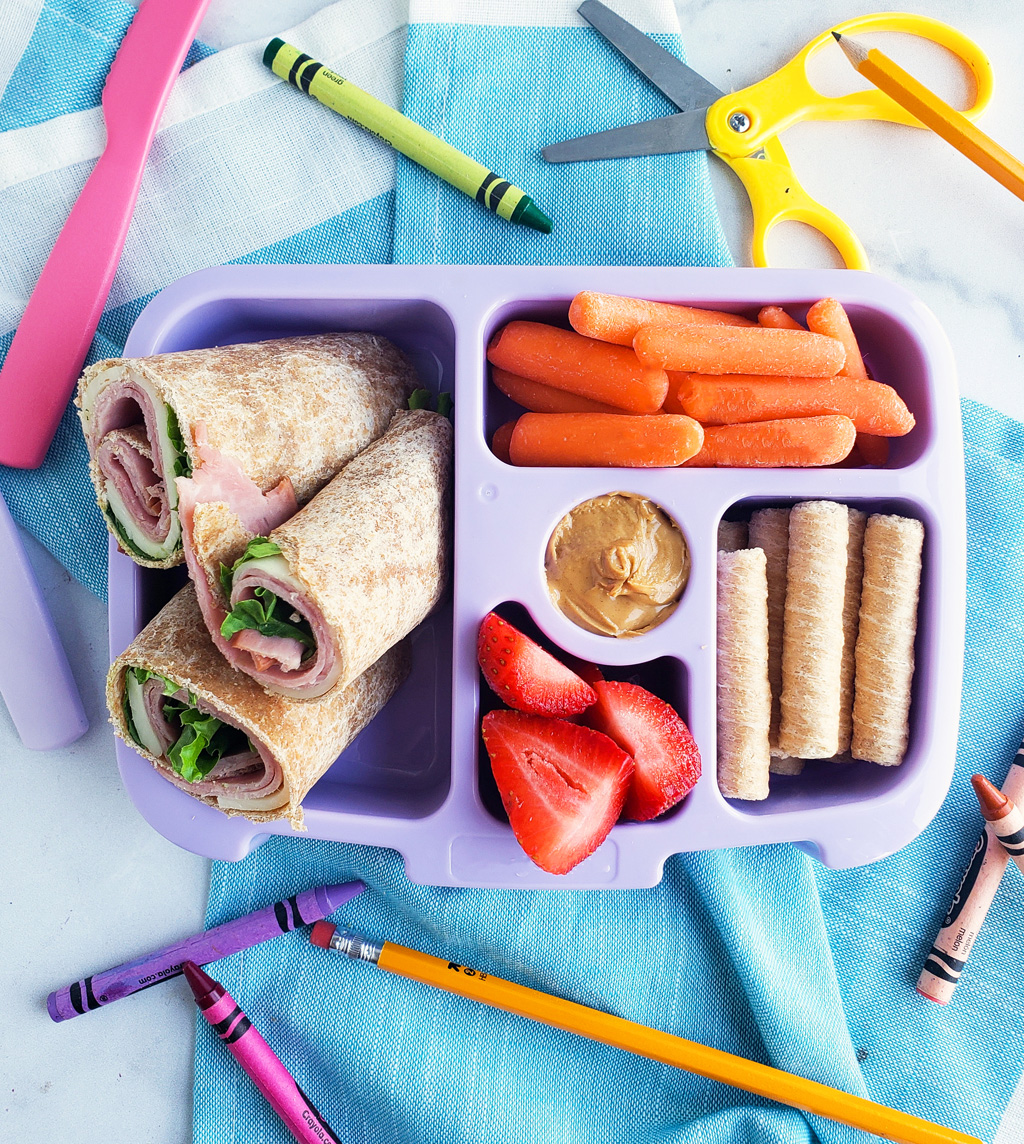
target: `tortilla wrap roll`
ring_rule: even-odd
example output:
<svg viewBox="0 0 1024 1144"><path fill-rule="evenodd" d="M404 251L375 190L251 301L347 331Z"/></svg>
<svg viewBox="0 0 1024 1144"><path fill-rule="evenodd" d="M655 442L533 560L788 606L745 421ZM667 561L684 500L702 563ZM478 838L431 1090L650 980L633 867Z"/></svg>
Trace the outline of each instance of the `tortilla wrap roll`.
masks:
<svg viewBox="0 0 1024 1144"><path fill-rule="evenodd" d="M414 629L435 607L446 590L450 557L452 426L446 417L422 408L397 412L385 434L356 457L296 515L264 537L249 537L220 505L204 505L196 511L195 552L202 570L194 575L199 602L215 644L232 665L275 693L310 699L347 686L391 646Z"/></svg>
<svg viewBox="0 0 1024 1144"><path fill-rule="evenodd" d="M348 460L385 430L393 412L404 405L416 382L415 371L402 353L385 338L367 333L329 333L169 353L134 359L108 359L88 367L80 380L76 400L90 459L90 472L100 509L121 550L142 566L164 568L180 563L183 557L176 477L187 477L204 464L209 472L204 494L231 503L235 485L241 487L241 512L255 529L280 523L317 492Z"/></svg>
<svg viewBox="0 0 1024 1144"><path fill-rule="evenodd" d="M173 784L204 803L257 822L288 818L295 829L302 829L302 799L364 727L380 712L409 672L409 641L399 642L346 688L337 688L320 700L303 702L270 695L248 677L235 670L213 646L203 624L192 585L185 586L112 663L107 680L107 704L116 733Z"/></svg>

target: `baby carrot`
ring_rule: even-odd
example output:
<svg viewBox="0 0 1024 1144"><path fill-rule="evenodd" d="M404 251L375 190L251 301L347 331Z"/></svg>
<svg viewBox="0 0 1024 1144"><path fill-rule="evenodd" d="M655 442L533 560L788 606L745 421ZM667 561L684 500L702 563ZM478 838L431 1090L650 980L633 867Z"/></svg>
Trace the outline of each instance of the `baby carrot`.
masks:
<svg viewBox="0 0 1024 1144"><path fill-rule="evenodd" d="M668 380L664 370L641 365L632 349L587 338L573 331L531 321L512 321L500 330L488 346L487 356L491 364L514 374L633 413L654 413L660 409L667 391Z"/></svg>
<svg viewBox="0 0 1024 1144"><path fill-rule="evenodd" d="M630 346L638 329L645 325L685 326L698 325L719 325L752 326L753 322L736 314L681 305L655 302L629 297L585 291L576 295L569 308L569 322L578 333L607 342Z"/></svg>
<svg viewBox="0 0 1024 1144"><path fill-rule="evenodd" d="M813 304L808 311L807 316L808 327L811 331L835 338L842 342L846 351L846 361L840 373L847 376L864 379L868 376L858 344L847 314L840 302L833 298L824 298Z"/></svg>
<svg viewBox="0 0 1024 1144"><path fill-rule="evenodd" d="M833 338L805 331L759 327L703 327L675 328L651 326L640 328L634 340L635 352L642 363L675 371L686 371L710 374L756 374L778 376L821 377L835 376L844 363L845 353L842 343Z"/></svg>
<svg viewBox="0 0 1024 1144"><path fill-rule="evenodd" d="M620 414L586 413L525 413L517 422L511 438L510 453L513 464L523 466L625 467L676 467L700 451L704 430L689 417L663 414L652 416L627 416Z"/></svg>
<svg viewBox="0 0 1024 1144"><path fill-rule="evenodd" d="M508 397L529 411L547 413L570 412L590 412L623 413L622 409L547 385L514 375L497 367L491 369L491 379L497 388Z"/></svg>
<svg viewBox="0 0 1024 1144"><path fill-rule="evenodd" d="M839 376L832 378L780 378L739 375L714 376L701 374L669 372L670 385L664 408L666 412L687 414L706 426L770 420L789 417L807 417L825 414L840 414L851 418L857 431L887 437L904 435L914 427L915 419L893 387L873 381Z"/></svg>
<svg viewBox="0 0 1024 1144"><path fill-rule="evenodd" d="M686 464L695 467L806 467L832 465L843 459L852 449L856 435L852 421L845 416L825 415L816 417L785 419L706 428L702 450Z"/></svg>
<svg viewBox="0 0 1024 1144"><path fill-rule="evenodd" d="M764 327L800 330L806 329L800 323L789 315L785 310L778 306L765 306L758 312L758 324Z"/></svg>
<svg viewBox="0 0 1024 1144"><path fill-rule="evenodd" d="M491 442L492 453L500 460L508 464L512 463L509 449L512 435L517 421L513 420L502 424L493 434Z"/></svg>
<svg viewBox="0 0 1024 1144"><path fill-rule="evenodd" d="M818 301L809 310L807 316L808 325L813 331L837 338L844 343L847 354L846 362L840 373L857 378L865 378L869 376L860 351L857 339L845 310L839 301L833 298L826 298ZM864 462L881 467L887 463L889 452L888 442L879 438L872 439L870 434L858 432L857 445Z"/></svg>

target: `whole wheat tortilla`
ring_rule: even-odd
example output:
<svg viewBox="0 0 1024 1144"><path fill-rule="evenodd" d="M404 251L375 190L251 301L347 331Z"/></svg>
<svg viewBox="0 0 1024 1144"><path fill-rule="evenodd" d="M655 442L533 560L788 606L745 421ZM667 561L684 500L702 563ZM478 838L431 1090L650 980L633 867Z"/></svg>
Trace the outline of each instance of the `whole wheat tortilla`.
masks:
<svg viewBox="0 0 1024 1144"><path fill-rule="evenodd" d="M160 611L109 668L106 691L110 719L118 736L162 772L168 767L135 741L128 729L124 708L125 676L128 667L142 667L173 680L197 697L200 706L245 732L254 744L264 747L280 764L290 797L287 804L277 809L251 812L217 808L230 815L238 814L258 822L287 817L296 829L302 829L302 799L362 729L381 711L408 673L411 664L408 640L397 644L345 688L338 688L316 700L296 700L269 694L246 675L233 669L214 647L205 628L191 584L186 586ZM216 797L201 797L201 801L216 806Z"/></svg>
<svg viewBox="0 0 1024 1144"><path fill-rule="evenodd" d="M90 455L90 472L99 505L108 524L106 483L94 456L98 444L82 402L86 389L101 380L104 385L137 377L149 382L175 414L190 464L196 467L195 427L203 424L209 445L232 458L264 493L289 478L300 506L313 496L344 464L385 431L393 413L403 406L417 382L415 371L403 353L382 336L366 333L326 333L251 343L182 351L132 359L108 359L89 366L80 380L76 398ZM164 559L150 559L129 552L136 562L148 567L167 567L182 562L180 550ZM174 475L160 474L166 481Z"/></svg>
<svg viewBox="0 0 1024 1144"><path fill-rule="evenodd" d="M331 631L343 667L336 686L344 687L388 648L418 625L439 602L447 585L450 560L452 427L446 417L426 410L400 410L385 434L350 462L304 509L270 533L294 576L305 586L308 598L320 610Z"/></svg>

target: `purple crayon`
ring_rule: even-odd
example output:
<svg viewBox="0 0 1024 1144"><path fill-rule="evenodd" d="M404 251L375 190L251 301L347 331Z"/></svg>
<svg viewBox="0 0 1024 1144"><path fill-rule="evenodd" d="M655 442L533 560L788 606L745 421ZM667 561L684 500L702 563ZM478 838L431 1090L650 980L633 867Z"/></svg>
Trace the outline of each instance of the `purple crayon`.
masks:
<svg viewBox="0 0 1024 1144"><path fill-rule="evenodd" d="M304 925L321 920L364 890L366 885L359 880L307 890L242 917L205 931L138 959L90 976L49 994L47 1001L48 1013L55 1023L67 1020L180 975L185 960L201 965L223 958Z"/></svg>

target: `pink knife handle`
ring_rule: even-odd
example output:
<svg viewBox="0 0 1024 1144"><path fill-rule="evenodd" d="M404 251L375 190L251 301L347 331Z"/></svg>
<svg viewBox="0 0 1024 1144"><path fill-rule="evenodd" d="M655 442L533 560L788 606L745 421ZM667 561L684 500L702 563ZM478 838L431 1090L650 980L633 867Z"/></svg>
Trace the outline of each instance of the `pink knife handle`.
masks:
<svg viewBox="0 0 1024 1144"><path fill-rule="evenodd" d="M148 149L134 141L120 147L113 138L98 160L50 254L18 328L0 374L0 463L32 469L41 464L79 375L108 296L136 202Z"/></svg>

